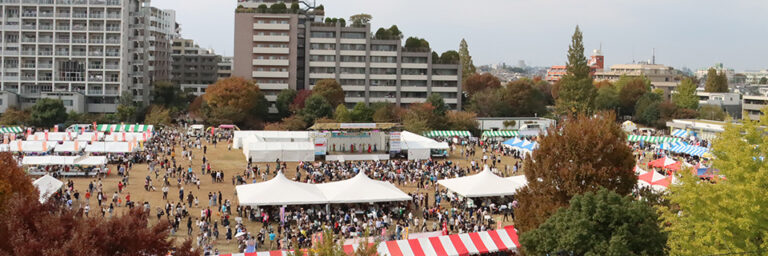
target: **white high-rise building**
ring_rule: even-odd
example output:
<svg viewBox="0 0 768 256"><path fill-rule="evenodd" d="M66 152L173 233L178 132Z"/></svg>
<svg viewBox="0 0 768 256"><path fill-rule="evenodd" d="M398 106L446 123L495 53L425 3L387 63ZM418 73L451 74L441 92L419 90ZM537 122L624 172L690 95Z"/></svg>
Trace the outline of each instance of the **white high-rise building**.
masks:
<svg viewBox="0 0 768 256"><path fill-rule="evenodd" d="M144 77L168 79L170 72L170 38L175 32L175 14L149 7L149 0L0 0L0 111L10 107L25 108L31 106L40 98L60 98L69 111L97 113L115 113L120 96L127 92L134 93L137 101L146 100L149 94L146 90L149 80Z"/></svg>

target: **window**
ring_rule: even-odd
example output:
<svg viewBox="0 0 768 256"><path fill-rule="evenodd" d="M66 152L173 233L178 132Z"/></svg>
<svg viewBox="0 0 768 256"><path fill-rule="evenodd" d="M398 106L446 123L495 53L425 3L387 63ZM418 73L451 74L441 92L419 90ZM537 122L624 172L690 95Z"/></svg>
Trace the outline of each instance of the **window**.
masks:
<svg viewBox="0 0 768 256"><path fill-rule="evenodd" d="M335 67L310 67L310 73L335 73Z"/></svg>
<svg viewBox="0 0 768 256"><path fill-rule="evenodd" d="M365 92L361 91L345 91L345 97L365 97Z"/></svg>
<svg viewBox="0 0 768 256"><path fill-rule="evenodd" d="M365 56L340 56L341 62L365 62Z"/></svg>
<svg viewBox="0 0 768 256"><path fill-rule="evenodd" d="M311 37L316 38L335 38L335 32L329 31L312 31L310 35Z"/></svg>
<svg viewBox="0 0 768 256"><path fill-rule="evenodd" d="M419 86L426 87L427 83L426 82L428 81L424 80L402 80L401 83L402 86Z"/></svg>
<svg viewBox="0 0 768 256"><path fill-rule="evenodd" d="M425 98L427 97L427 93L425 92L401 92L401 97L406 98Z"/></svg>
<svg viewBox="0 0 768 256"><path fill-rule="evenodd" d="M438 92L436 93L443 97L441 98L448 99L456 99L457 97L457 93L451 92Z"/></svg>
<svg viewBox="0 0 768 256"><path fill-rule="evenodd" d="M396 69L394 68L371 68L371 72L369 73L374 74L391 75L395 75L396 73Z"/></svg>
<svg viewBox="0 0 768 256"><path fill-rule="evenodd" d="M457 75L458 71L459 70L453 69L433 69L433 75Z"/></svg>
<svg viewBox="0 0 768 256"><path fill-rule="evenodd" d="M314 43L310 44L310 49L325 50L335 50L336 48L336 44L320 43Z"/></svg>
<svg viewBox="0 0 768 256"><path fill-rule="evenodd" d="M310 57L310 61L329 62L334 62L336 56L334 55L311 55Z"/></svg>
<svg viewBox="0 0 768 256"><path fill-rule="evenodd" d="M371 86L396 86L396 80L371 80Z"/></svg>
<svg viewBox="0 0 768 256"><path fill-rule="evenodd" d="M392 56L371 56L371 62L376 63L396 63L397 61L396 57Z"/></svg>
<svg viewBox="0 0 768 256"><path fill-rule="evenodd" d="M433 81L432 84L433 87L457 87L457 81Z"/></svg>
<svg viewBox="0 0 768 256"><path fill-rule="evenodd" d="M395 45L379 45L373 44L375 45L371 45L371 50L374 51L395 51L397 50L397 46Z"/></svg>
<svg viewBox="0 0 768 256"><path fill-rule="evenodd" d="M426 63L428 62L426 57L402 57L402 62L405 63Z"/></svg>
<svg viewBox="0 0 768 256"><path fill-rule="evenodd" d="M365 45L363 44L341 44L340 49L343 50L352 50L361 51L365 51Z"/></svg>
<svg viewBox="0 0 768 256"><path fill-rule="evenodd" d="M427 70L425 69L402 69L402 74L405 75L425 75L427 74Z"/></svg>
<svg viewBox="0 0 768 256"><path fill-rule="evenodd" d="M346 68L341 68L341 72L339 73L346 74L365 74L365 68L350 68L344 67Z"/></svg>
<svg viewBox="0 0 768 256"><path fill-rule="evenodd" d="M341 37L344 38L360 39L364 39L365 37L365 33L363 32L341 32Z"/></svg>
<svg viewBox="0 0 768 256"><path fill-rule="evenodd" d="M341 79L340 82L341 85L357 85L361 86L366 84L366 83L365 79Z"/></svg>
<svg viewBox="0 0 768 256"><path fill-rule="evenodd" d="M368 93L370 93L370 97L373 98L394 98L396 94L395 92L388 92L376 91L372 91Z"/></svg>

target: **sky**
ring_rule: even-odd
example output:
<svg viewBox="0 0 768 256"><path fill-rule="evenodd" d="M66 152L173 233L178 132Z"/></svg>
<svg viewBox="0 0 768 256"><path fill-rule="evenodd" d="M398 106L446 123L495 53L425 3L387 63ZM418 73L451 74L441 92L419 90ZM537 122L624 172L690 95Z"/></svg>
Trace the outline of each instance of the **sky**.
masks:
<svg viewBox="0 0 768 256"><path fill-rule="evenodd" d="M721 63L738 71L768 69L768 0L646 0L642 1L620 0L478 0L471 1L447 0L315 0L325 6L326 17L347 17L360 13L372 14L372 30L396 24L406 37L413 36L427 39L434 51L457 50L461 39L466 38L475 65L506 63L514 66L522 59L530 66L563 65L566 60L566 54L575 26L579 25L583 32L586 55L601 47L607 65L620 64L650 60L655 47L656 63L680 68L685 67L695 70ZM176 10L177 20L182 26L182 37L196 40L201 47L212 48L219 54L231 55L233 51L235 0L155 0L151 4L159 8Z"/></svg>

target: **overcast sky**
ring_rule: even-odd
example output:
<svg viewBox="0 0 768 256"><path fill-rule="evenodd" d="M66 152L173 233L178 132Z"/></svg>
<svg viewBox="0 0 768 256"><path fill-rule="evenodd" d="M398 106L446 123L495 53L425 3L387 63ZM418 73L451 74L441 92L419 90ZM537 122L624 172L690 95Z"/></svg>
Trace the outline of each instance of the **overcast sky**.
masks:
<svg viewBox="0 0 768 256"><path fill-rule="evenodd" d="M426 38L434 50L440 52L457 48L461 39L466 37L475 65L505 62L514 65L520 60L525 60L528 65L541 66L564 64L568 45L575 26L579 25L583 29L585 46L588 54L601 45L607 65L626 63L651 59L652 48L656 48L656 62L680 68L688 67L694 70L720 62L738 71L768 68L768 0L647 0L641 1L619 0L477 0L473 1L445 0L317 0L317 4L324 4L327 17L347 17L359 13L371 13L373 30L396 24L405 35ZM156 7L176 10L177 22L182 23L182 36L195 40L203 47L214 48L218 54L231 55L233 51L234 11L236 0L156 0L151 3Z"/></svg>

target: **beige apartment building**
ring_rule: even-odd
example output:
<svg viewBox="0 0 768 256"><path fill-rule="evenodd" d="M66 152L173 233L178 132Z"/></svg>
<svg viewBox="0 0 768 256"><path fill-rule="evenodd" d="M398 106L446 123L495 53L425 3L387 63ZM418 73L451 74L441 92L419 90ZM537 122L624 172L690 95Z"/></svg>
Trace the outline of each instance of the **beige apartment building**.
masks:
<svg viewBox="0 0 768 256"><path fill-rule="evenodd" d="M613 81L618 81L621 76L636 77L643 76L649 79L653 88L664 89L664 96L667 100L671 99L671 95L675 88L680 82L676 72L674 68L659 64L653 64L639 63L637 64L622 64L612 65L609 70L599 70L595 72L594 77L596 81L604 80Z"/></svg>

